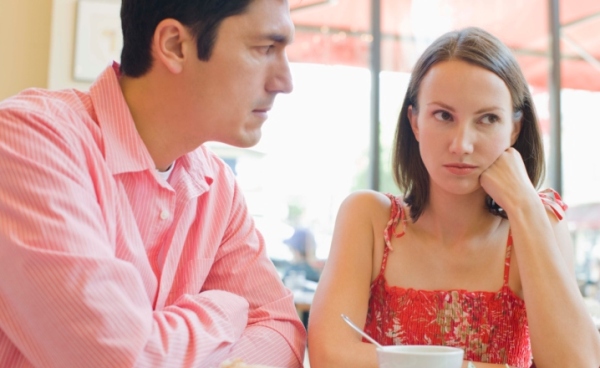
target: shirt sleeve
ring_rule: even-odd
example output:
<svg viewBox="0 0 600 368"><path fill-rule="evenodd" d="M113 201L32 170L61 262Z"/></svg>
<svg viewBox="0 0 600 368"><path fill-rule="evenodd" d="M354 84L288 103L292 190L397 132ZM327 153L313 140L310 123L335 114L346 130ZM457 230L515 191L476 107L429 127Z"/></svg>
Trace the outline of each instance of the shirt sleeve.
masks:
<svg viewBox="0 0 600 368"><path fill-rule="evenodd" d="M255 227L252 219L249 215L239 188L235 184L235 196L228 230L203 289L208 290L214 289L231 291L242 296L249 302L248 325L240 338L226 355L217 359L240 358L246 363L282 367L303 367L306 333L294 307L293 294L284 286L272 263L267 257L263 237Z"/></svg>
<svg viewBox="0 0 600 368"><path fill-rule="evenodd" d="M267 288L276 288L272 300L258 300L247 295L247 288L223 287L183 296L160 311L153 310L155 290L158 286L148 267L122 259L136 256L117 254L115 231L106 216L119 214L118 206L107 213L98 203L107 199L108 185L90 168L102 166L91 152L94 140L59 124L49 123L54 118L17 109L0 109L0 282L0 366L109 367L204 367L209 359L217 360L251 341L262 344L261 338L272 342L264 346L283 356L272 361L288 361L300 354L299 339L304 338L284 304L292 305L290 298L270 276L258 277L257 282L267 281ZM263 260L246 259L252 269L268 268ZM280 366L298 366L296 362Z"/></svg>

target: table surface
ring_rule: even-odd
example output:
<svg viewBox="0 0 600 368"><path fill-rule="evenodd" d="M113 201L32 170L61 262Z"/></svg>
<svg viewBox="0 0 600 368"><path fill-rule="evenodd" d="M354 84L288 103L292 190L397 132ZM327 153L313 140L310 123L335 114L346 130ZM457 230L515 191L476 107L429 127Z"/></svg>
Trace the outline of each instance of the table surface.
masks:
<svg viewBox="0 0 600 368"><path fill-rule="evenodd" d="M314 296L315 292L310 290L295 290L293 292L294 298L294 302L298 313L306 312L310 309Z"/></svg>

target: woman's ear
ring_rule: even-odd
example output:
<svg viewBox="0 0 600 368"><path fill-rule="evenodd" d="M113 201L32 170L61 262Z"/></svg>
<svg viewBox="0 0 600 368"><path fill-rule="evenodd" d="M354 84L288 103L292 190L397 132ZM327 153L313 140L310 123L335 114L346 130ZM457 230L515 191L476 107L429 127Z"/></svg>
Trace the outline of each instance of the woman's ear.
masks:
<svg viewBox="0 0 600 368"><path fill-rule="evenodd" d="M410 123L411 127L412 130L416 140L419 142L419 136L418 119L418 115L417 111L413 107L413 105L409 105L408 108L407 113L407 117Z"/></svg>
<svg viewBox="0 0 600 368"><path fill-rule="evenodd" d="M175 74L180 73L183 69L183 65L186 57L190 51L189 42L193 38L185 26L175 19L168 18L161 21L156 27L152 41L152 49L154 62L160 62L166 69Z"/></svg>
<svg viewBox="0 0 600 368"><path fill-rule="evenodd" d="M519 136L522 126L523 117L523 113L519 112L513 120L513 129L511 135L511 146L513 146L516 142L516 141Z"/></svg>

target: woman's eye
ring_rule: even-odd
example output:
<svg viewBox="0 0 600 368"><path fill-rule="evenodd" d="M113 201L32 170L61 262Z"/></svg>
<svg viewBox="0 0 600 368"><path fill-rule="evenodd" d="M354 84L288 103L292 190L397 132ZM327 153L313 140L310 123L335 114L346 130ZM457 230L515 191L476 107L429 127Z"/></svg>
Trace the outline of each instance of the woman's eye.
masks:
<svg viewBox="0 0 600 368"><path fill-rule="evenodd" d="M492 124L497 122L500 120L498 116L493 114L488 114L490 115L486 115L480 120L485 124Z"/></svg>
<svg viewBox="0 0 600 368"><path fill-rule="evenodd" d="M434 113L434 117L439 120L445 121L449 121L452 119L452 115L446 111L438 111Z"/></svg>

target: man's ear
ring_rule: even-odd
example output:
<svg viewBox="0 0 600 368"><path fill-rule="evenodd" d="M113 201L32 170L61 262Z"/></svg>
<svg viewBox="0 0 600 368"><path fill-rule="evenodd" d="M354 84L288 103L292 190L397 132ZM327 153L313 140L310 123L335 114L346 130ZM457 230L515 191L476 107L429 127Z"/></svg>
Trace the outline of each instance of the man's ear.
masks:
<svg viewBox="0 0 600 368"><path fill-rule="evenodd" d="M418 143L419 141L419 130L417 122L418 122L417 116L418 116L416 109L413 109L413 105L409 105L407 112L407 116L411 126L411 128L416 139Z"/></svg>
<svg viewBox="0 0 600 368"><path fill-rule="evenodd" d="M168 18L161 21L156 27L152 41L152 50L154 61L162 64L166 69L175 74L179 73L183 70L183 66L185 59L192 51L190 48L190 41L193 41L193 38L185 26L175 19Z"/></svg>

